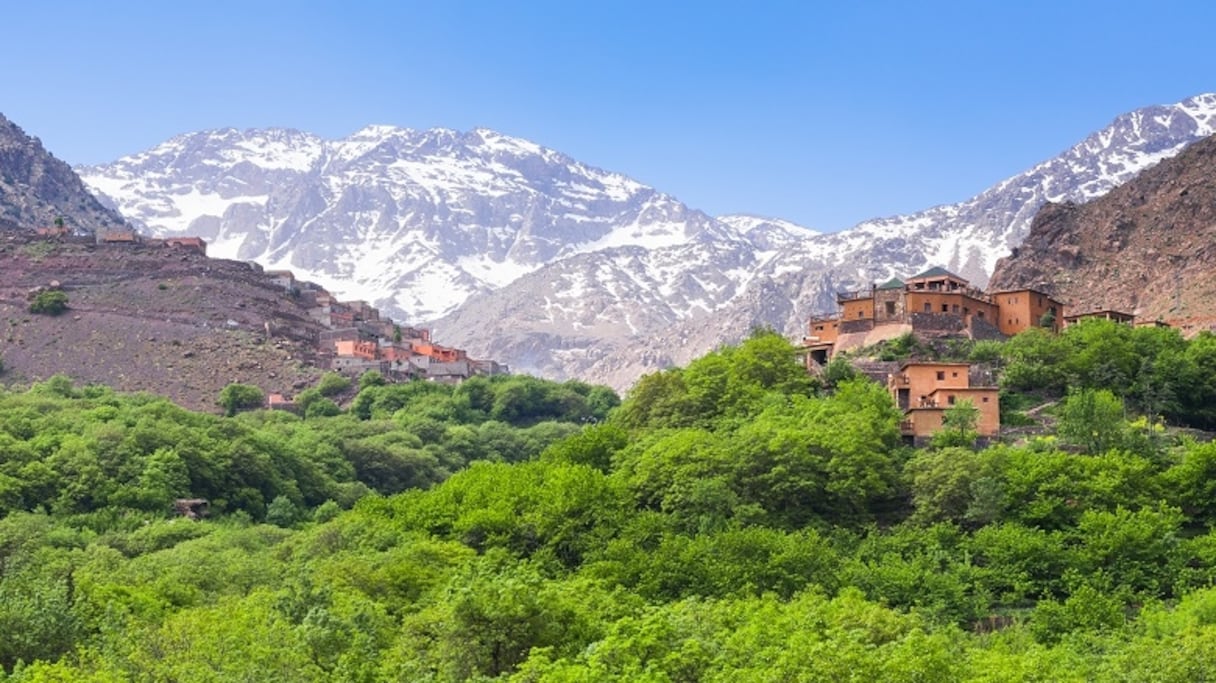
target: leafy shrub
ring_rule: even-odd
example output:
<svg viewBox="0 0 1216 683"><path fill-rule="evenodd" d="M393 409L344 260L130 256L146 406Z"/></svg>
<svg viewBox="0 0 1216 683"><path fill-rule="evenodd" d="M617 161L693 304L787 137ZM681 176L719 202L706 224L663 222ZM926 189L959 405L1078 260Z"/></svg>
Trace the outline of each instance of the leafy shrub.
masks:
<svg viewBox="0 0 1216 683"><path fill-rule="evenodd" d="M64 292L56 290L47 290L39 293L29 305L29 313L51 315L58 315L62 313L67 309L68 297Z"/></svg>
<svg viewBox="0 0 1216 683"><path fill-rule="evenodd" d="M328 372L322 377L317 386L318 390L322 396L331 397L344 392L351 387L352 383L350 379L336 372Z"/></svg>
<svg viewBox="0 0 1216 683"><path fill-rule="evenodd" d="M240 411L258 408L263 405L265 398L262 390L255 386L238 383L233 383L228 385L221 391L218 402L225 410L225 414L230 417Z"/></svg>

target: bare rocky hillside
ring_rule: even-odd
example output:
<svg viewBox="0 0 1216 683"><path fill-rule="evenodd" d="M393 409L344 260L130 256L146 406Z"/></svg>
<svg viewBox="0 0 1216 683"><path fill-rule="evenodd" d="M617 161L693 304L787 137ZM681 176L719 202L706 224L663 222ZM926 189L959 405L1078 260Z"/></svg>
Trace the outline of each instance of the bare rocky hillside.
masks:
<svg viewBox="0 0 1216 683"><path fill-rule="evenodd" d="M215 259L173 248L125 245L97 245L48 240L17 231L0 231L0 357L5 365L0 384L21 384L63 373L83 383L102 383L123 391L150 391L194 409L213 410L220 390L231 381L254 384L266 391L291 391L312 384L320 372L309 364L318 327L283 289L275 286L253 264ZM56 281L69 298L68 311L58 316L30 314L27 303L32 289L52 286Z"/></svg>
<svg viewBox="0 0 1216 683"><path fill-rule="evenodd" d="M1047 204L1037 213L1025 242L1012 255L999 261L990 283L995 289L1037 284L1050 289L1066 302L1069 314L1107 308L1133 312L1140 318L1162 319L1190 333L1209 328L1216 322L1216 136L1189 145L1181 154L1141 173L1137 178L1086 204Z"/></svg>

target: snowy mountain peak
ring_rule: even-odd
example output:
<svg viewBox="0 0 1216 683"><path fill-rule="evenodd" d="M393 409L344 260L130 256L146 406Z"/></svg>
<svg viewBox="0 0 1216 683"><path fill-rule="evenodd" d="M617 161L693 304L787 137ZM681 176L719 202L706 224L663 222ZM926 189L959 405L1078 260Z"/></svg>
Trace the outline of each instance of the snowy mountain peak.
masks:
<svg viewBox="0 0 1216 683"><path fill-rule="evenodd" d="M555 259L595 251L625 247L660 248L690 243L704 233L726 240L734 238L723 225L667 196L624 176L590 167L532 142L483 128L464 133L440 127L421 131L375 124L337 141L285 129L215 130L178 136L151 149L107 165L78 169L87 185L144 229L157 235L196 234L208 240L215 256L253 260L323 283L341 295L370 300L406 320L425 320L447 313L470 296L499 288Z"/></svg>

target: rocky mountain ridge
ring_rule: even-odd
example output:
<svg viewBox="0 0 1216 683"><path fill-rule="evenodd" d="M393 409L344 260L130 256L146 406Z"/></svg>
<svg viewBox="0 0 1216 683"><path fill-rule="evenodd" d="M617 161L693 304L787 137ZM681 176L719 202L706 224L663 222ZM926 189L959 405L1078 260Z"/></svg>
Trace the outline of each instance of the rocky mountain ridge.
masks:
<svg viewBox="0 0 1216 683"><path fill-rule="evenodd" d="M1038 286L1050 291L1066 303L1069 314L1110 308L1135 314L1139 319L1162 320L1189 333L1211 328L1216 322L1216 185L1216 136L1198 142L1102 197L1085 204L1065 203L1045 205L1038 213L1023 244L998 263L991 282L996 287Z"/></svg>
<svg viewBox="0 0 1216 683"><path fill-rule="evenodd" d="M159 235L197 233L213 241L212 253L256 260L267 267L289 268L347 298L365 298L400 319L430 322L440 335L474 354L499 357L516 369L627 386L643 372L686 360L763 324L796 336L810 315L834 309L834 292L941 264L983 285L993 265L1026 235L1032 216L1046 201L1084 201L1100 195L1195 140L1215 132L1216 95L1203 95L1184 102L1130 112L1067 151L964 202L866 223L836 234L812 234L784 222L743 217L711 218L650 187L583 164L532 143L482 129L466 133L371 127L336 142L293 131L216 131L185 135L110 165L81 169L86 182L135 221Z"/></svg>
<svg viewBox="0 0 1216 683"><path fill-rule="evenodd" d="M44 148L40 140L29 136L18 126L0 114L0 228L5 224L24 229L49 228L60 222L69 230L85 232L121 228L125 225L122 217L99 203L68 164L56 158Z"/></svg>

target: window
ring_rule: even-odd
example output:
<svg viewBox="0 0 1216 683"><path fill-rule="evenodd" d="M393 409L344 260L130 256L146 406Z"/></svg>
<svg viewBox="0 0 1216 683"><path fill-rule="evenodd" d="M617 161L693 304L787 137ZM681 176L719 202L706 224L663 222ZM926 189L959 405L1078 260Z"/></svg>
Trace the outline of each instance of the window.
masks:
<svg viewBox="0 0 1216 683"><path fill-rule="evenodd" d="M948 304L941 304L941 311L944 313L949 311L949 309Z"/></svg>
<svg viewBox="0 0 1216 683"><path fill-rule="evenodd" d="M984 311L982 310L978 310L977 312L977 316L981 319L985 318Z"/></svg>
<svg viewBox="0 0 1216 683"><path fill-rule="evenodd" d="M945 378L945 372L943 371L937 371L936 374L936 379L939 380L944 380Z"/></svg>
<svg viewBox="0 0 1216 683"><path fill-rule="evenodd" d="M948 395L947 398L947 402L950 406L955 404L955 396L953 395Z"/></svg>
<svg viewBox="0 0 1216 683"><path fill-rule="evenodd" d="M894 316L896 311L895 308L895 302L889 301L885 303L886 314L889 316Z"/></svg>
<svg viewBox="0 0 1216 683"><path fill-rule="evenodd" d="M951 371L953 372L951 374L953 378L957 378L958 376L958 375L957 371Z"/></svg>
<svg viewBox="0 0 1216 683"><path fill-rule="evenodd" d="M964 307L963 310L964 315L968 315L970 312L968 307Z"/></svg>
<svg viewBox="0 0 1216 683"><path fill-rule="evenodd" d="M960 308L959 305L955 304L952 307L952 312L957 314L958 313Z"/></svg>
<svg viewBox="0 0 1216 683"><path fill-rule="evenodd" d="M989 397L985 396L981 398L983 403L988 403L989 401Z"/></svg>
<svg viewBox="0 0 1216 683"><path fill-rule="evenodd" d="M932 311L930 302L925 302L923 307L924 311L924 312L928 313Z"/></svg>
<svg viewBox="0 0 1216 683"><path fill-rule="evenodd" d="M857 317L860 318L864 317L864 311L860 310L859 309Z"/></svg>

